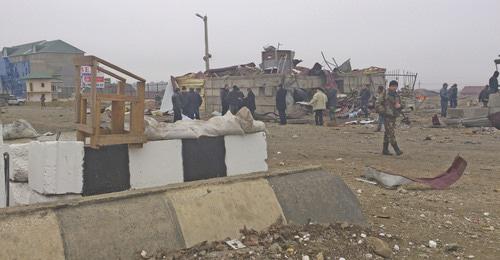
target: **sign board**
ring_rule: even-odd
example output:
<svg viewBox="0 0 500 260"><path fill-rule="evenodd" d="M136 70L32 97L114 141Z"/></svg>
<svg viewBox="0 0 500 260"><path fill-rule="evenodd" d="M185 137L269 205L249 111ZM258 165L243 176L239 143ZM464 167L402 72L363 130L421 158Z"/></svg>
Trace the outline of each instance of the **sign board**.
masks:
<svg viewBox="0 0 500 260"><path fill-rule="evenodd" d="M91 66L81 66L81 72L80 70L81 80L81 87L84 88L91 88ZM100 72L97 72L96 79L96 88L101 88L102 90L105 86L104 74Z"/></svg>

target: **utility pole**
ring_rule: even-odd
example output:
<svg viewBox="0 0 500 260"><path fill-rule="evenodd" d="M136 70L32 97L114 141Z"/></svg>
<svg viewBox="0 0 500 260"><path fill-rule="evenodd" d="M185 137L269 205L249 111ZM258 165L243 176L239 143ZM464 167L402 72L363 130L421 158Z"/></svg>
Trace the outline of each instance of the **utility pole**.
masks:
<svg viewBox="0 0 500 260"><path fill-rule="evenodd" d="M201 19L203 20L204 24L205 42L205 55L203 58L204 62L205 60L205 66L207 72L210 69L209 60L211 57L210 53L209 55L208 38L208 30L207 19L208 21L207 15L203 16L197 13L195 15Z"/></svg>

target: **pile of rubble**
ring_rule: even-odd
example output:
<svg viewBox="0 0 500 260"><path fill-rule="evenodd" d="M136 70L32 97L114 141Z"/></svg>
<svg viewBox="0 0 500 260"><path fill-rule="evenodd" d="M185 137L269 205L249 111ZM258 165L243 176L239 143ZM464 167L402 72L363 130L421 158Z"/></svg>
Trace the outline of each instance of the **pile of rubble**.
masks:
<svg viewBox="0 0 500 260"><path fill-rule="evenodd" d="M193 247L174 252L166 252L153 256L148 256L148 252L143 251L141 255L145 259L264 259L301 259L305 260L344 259L381 259L393 256L393 250L399 250L399 245L388 246L398 239L392 236L386 236L382 237L369 230L343 223L344 224L321 225L317 224L297 225L289 225L275 224L265 231L259 232L245 228L240 231L242 237L238 240L233 240L229 238L223 241L203 242ZM385 243L387 239L392 241Z"/></svg>

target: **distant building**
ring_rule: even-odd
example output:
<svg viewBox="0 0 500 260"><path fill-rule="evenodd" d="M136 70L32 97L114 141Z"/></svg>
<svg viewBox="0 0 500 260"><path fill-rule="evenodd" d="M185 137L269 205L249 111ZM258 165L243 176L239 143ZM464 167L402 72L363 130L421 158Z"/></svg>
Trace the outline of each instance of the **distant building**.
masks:
<svg viewBox="0 0 500 260"><path fill-rule="evenodd" d="M50 77L51 82L59 81L56 88L52 93L56 92L58 97L65 98L69 97L73 94L75 83L75 69L73 59L79 56L83 56L85 52L61 40L46 41L45 40L9 47L2 48L2 58L0 62L0 76L2 92L8 92L18 96L27 96L27 92L25 81L29 79L30 75ZM41 79L34 79L33 80L38 81Z"/></svg>
<svg viewBox="0 0 500 260"><path fill-rule="evenodd" d="M28 102L40 102L42 95L45 95L45 102L51 102L57 99L57 88L61 85L61 81L48 74L40 73L31 73L22 79L25 81L27 93L26 98Z"/></svg>
<svg viewBox="0 0 500 260"><path fill-rule="evenodd" d="M484 86L464 86L461 91L460 94L462 96L479 96L479 93L486 87Z"/></svg>

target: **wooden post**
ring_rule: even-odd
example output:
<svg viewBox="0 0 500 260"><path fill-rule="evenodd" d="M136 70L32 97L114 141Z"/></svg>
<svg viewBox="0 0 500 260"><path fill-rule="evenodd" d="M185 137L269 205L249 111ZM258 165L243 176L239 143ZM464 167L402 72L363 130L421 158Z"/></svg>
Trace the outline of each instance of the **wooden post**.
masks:
<svg viewBox="0 0 500 260"><path fill-rule="evenodd" d="M93 130L93 135L91 136L90 145L95 148L97 147L97 143L100 132L100 103L97 97L96 79L97 75L97 63L95 59L92 59L91 70L91 90L90 94L91 104L91 126Z"/></svg>
<svg viewBox="0 0 500 260"><path fill-rule="evenodd" d="M125 102L123 101L112 101L112 109L111 113L112 125L112 134L122 134L124 133L125 111ZM125 82L121 81L119 81L117 85L117 94L119 95L123 95L124 91Z"/></svg>

